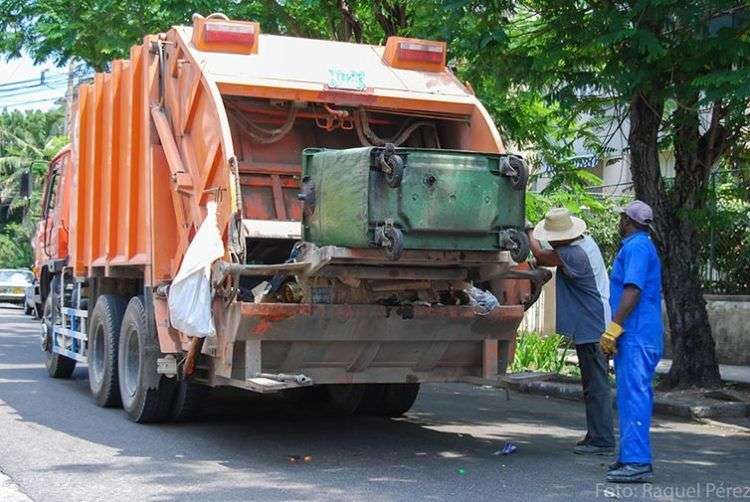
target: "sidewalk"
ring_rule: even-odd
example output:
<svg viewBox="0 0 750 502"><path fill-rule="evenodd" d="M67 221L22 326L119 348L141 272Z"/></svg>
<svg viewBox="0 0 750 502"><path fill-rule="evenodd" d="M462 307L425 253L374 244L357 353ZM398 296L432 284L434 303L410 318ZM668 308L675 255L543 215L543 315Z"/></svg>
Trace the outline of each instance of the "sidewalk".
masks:
<svg viewBox="0 0 750 502"><path fill-rule="evenodd" d="M746 384L750 384L750 366L726 365L720 363L719 368L720 374L723 381L734 382ZM668 373L673 360L664 358L658 363L656 370L657 374L664 374ZM574 352L566 357L566 362L576 364L578 364L577 355Z"/></svg>
<svg viewBox="0 0 750 502"><path fill-rule="evenodd" d="M746 366L726 365L720 364L719 367L720 374L723 381L735 382L739 383L750 384L750 366ZM656 372L660 374L667 374L673 362L669 359L662 359L657 366Z"/></svg>

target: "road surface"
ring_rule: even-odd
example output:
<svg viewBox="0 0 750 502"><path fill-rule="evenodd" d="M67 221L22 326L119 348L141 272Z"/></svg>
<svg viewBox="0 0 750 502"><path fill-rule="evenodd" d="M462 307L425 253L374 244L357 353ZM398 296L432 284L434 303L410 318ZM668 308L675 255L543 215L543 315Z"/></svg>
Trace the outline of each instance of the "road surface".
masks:
<svg viewBox="0 0 750 502"><path fill-rule="evenodd" d="M38 325L18 309L0 307L0 499L46 501L102 501L357 500L483 500L688 499L726 499L750 497L750 435L740 430L658 418L654 427L657 482L652 485L625 487L601 483L610 458L573 456L571 446L581 436L584 418L582 404L512 393L508 402L503 391L458 384L425 386L413 410L404 419L337 418L297 412L285 403L235 393L216 400L214 414L193 424L139 425L127 421L122 410L97 408L89 397L86 367L77 368L72 380L51 380L46 375L38 342ZM510 456L493 456L508 440L519 448Z"/></svg>

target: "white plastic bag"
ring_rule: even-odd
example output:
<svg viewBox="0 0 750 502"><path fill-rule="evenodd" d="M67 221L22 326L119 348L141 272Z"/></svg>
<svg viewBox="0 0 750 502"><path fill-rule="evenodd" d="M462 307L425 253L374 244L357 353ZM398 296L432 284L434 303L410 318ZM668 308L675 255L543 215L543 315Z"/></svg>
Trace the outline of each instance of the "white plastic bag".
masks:
<svg viewBox="0 0 750 502"><path fill-rule="evenodd" d="M224 255L224 249L217 222L217 204L211 200L207 205L207 215L188 247L179 270L169 289L168 303L171 325L188 336L200 337L213 336L215 332L211 309L212 297L210 278L211 264Z"/></svg>
<svg viewBox="0 0 750 502"><path fill-rule="evenodd" d="M465 290L470 299L470 305L475 306L475 312L480 315L486 315L499 306L499 302L495 296L491 292L482 290L474 286L472 286Z"/></svg>

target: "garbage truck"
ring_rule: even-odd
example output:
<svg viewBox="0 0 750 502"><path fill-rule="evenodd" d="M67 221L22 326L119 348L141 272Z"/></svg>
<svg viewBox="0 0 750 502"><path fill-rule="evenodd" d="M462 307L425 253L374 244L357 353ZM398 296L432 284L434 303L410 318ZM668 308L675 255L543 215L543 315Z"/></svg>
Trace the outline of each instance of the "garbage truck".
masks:
<svg viewBox="0 0 750 502"><path fill-rule="evenodd" d="M550 274L527 265L528 243L524 234L524 200L528 171L522 157L506 152L494 123L471 89L446 67L446 43L390 36L383 47L264 34L259 23L214 14L143 39L128 55L80 86L73 104L70 143L49 164L35 244L35 268L42 310L41 345L50 377L69 378L78 363L86 363L93 401L100 406L121 406L136 423L185 419L206 406L206 391L224 385L259 392L304 395L337 412L396 416L410 409L422 383L499 378L512 355L516 329Z"/></svg>

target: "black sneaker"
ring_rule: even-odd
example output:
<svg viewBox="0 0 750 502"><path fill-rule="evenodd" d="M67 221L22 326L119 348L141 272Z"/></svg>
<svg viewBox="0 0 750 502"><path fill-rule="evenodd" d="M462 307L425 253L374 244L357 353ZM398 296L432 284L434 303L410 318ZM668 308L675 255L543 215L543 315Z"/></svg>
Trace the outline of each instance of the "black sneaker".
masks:
<svg viewBox="0 0 750 502"><path fill-rule="evenodd" d="M605 478L607 482L618 483L642 483L651 482L653 478L653 470L651 464L624 464L617 469L609 471Z"/></svg>
<svg viewBox="0 0 750 502"><path fill-rule="evenodd" d="M624 464L618 460L619 461L617 461L613 463L608 466L607 471L613 471L619 469L624 466Z"/></svg>
<svg viewBox="0 0 750 502"><path fill-rule="evenodd" d="M573 452L577 454L584 455L610 455L614 454L614 446L598 446L591 444L587 443L582 445L578 445L573 448Z"/></svg>
<svg viewBox="0 0 750 502"><path fill-rule="evenodd" d="M589 440L589 438L588 434L576 442L576 446L582 446L588 444Z"/></svg>

